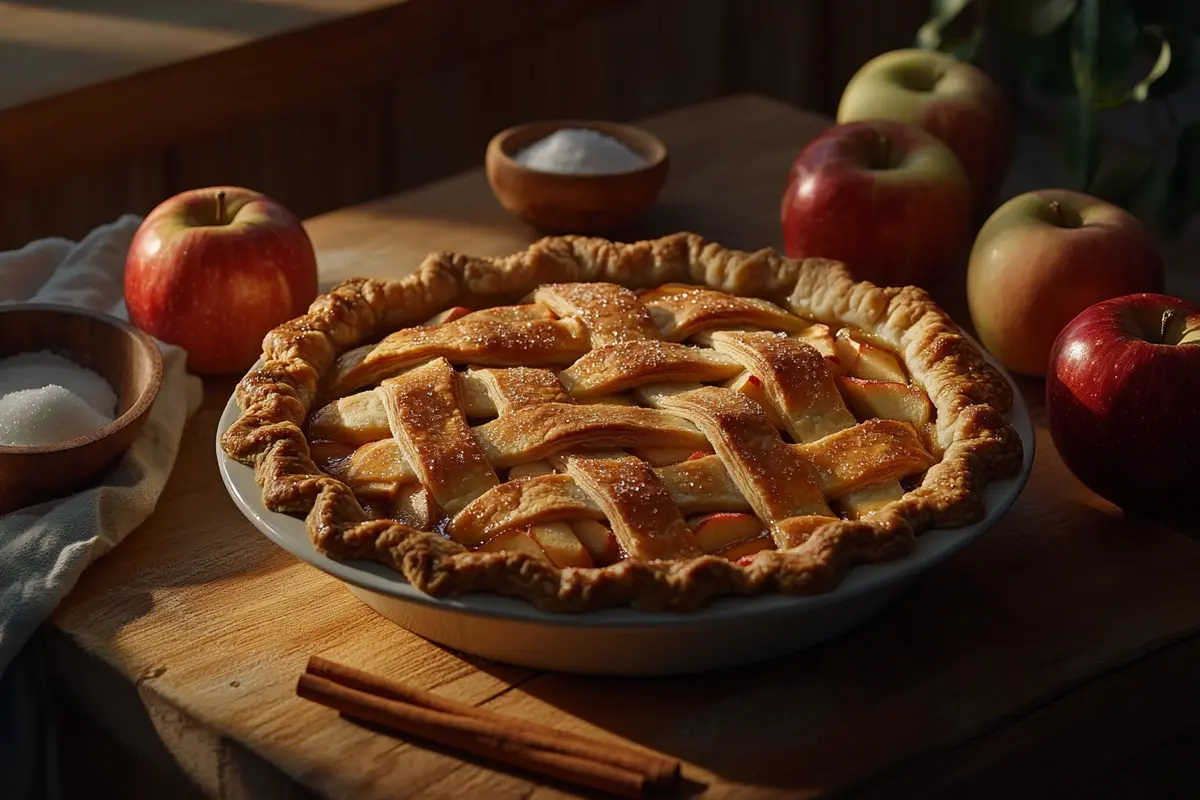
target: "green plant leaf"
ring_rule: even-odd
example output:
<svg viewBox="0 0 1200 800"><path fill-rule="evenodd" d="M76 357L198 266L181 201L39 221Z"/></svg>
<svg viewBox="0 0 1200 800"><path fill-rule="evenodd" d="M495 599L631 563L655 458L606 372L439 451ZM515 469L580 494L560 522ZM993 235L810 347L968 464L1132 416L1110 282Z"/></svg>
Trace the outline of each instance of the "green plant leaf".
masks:
<svg viewBox="0 0 1200 800"><path fill-rule="evenodd" d="M1110 108L1121 104L1127 99L1128 91L1123 88L1137 55L1139 31L1136 20L1129 6L1122 0L1082 0L1074 20L1072 32L1072 70L1076 86L1082 98L1095 108Z"/></svg>
<svg viewBox="0 0 1200 800"><path fill-rule="evenodd" d="M915 44L920 48L948 53L961 60L970 61L976 57L983 43L984 33L982 6L975 0L934 0L931 4L931 17L918 31Z"/></svg>
<svg viewBox="0 0 1200 800"><path fill-rule="evenodd" d="M968 7L976 4L977 0L931 0L930 5L931 13L931 17L938 18L953 19L965 11Z"/></svg>
<svg viewBox="0 0 1200 800"><path fill-rule="evenodd" d="M1079 93L1096 109L1103 110L1119 107L1130 101L1142 102L1148 98L1151 87L1169 71L1172 61L1172 46L1164 30L1159 25L1140 30L1132 8L1123 0L1083 0L1072 31L1072 70ZM1149 48L1153 61L1144 75L1134 83L1132 75L1141 53Z"/></svg>
<svg viewBox="0 0 1200 800"><path fill-rule="evenodd" d="M1078 0L999 0L988 5L989 18L994 19L997 25L1008 31L1036 37L1042 37L1051 34L1070 19L1078 5Z"/></svg>
<svg viewBox="0 0 1200 800"><path fill-rule="evenodd" d="M1196 45L1188 19L1182 13L1179 19L1162 23L1149 23L1144 26L1144 30L1164 36L1171 49L1171 61L1166 73L1150 85L1150 97L1160 97L1168 95L1182 88L1193 78L1196 68Z"/></svg>
<svg viewBox="0 0 1200 800"><path fill-rule="evenodd" d="M1159 80L1164 77L1169 70L1173 59L1173 50L1169 40L1166 36L1151 32L1149 35L1159 37L1159 53L1149 73L1129 90L1128 96L1139 103L1145 101L1149 95L1150 88Z"/></svg>

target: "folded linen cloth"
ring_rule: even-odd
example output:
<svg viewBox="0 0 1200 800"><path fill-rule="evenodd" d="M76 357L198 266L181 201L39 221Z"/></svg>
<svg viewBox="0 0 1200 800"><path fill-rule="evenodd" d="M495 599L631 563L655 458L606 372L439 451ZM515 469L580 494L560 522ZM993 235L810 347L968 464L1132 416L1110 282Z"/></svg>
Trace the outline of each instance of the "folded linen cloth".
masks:
<svg viewBox="0 0 1200 800"><path fill-rule="evenodd" d="M182 349L160 343L165 366L160 394L132 446L101 484L71 496L0 515L0 677L38 626L74 586L85 567L117 545L152 512L174 464L186 419L198 409L202 395L201 382L185 370L186 353ZM0 305L29 302L65 304L99 311L126 319L123 286L125 256L141 219L128 215L93 231L78 244L64 239L40 239L19 250L0 254Z"/></svg>

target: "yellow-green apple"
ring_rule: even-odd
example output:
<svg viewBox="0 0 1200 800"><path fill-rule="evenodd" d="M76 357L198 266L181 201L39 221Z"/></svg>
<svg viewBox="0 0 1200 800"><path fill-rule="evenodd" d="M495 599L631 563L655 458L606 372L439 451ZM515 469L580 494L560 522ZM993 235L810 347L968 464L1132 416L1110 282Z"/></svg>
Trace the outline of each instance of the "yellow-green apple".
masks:
<svg viewBox="0 0 1200 800"><path fill-rule="evenodd" d="M951 151L937 139L914 126L888 121L866 121L834 126L821 133L800 152L792 165L780 209L786 254L792 258L821 257L845 261L856 277L884 285L918 284L936 278L964 256L971 232L971 200L967 177Z"/></svg>
<svg viewBox="0 0 1200 800"><path fill-rule="evenodd" d="M837 113L838 123L871 119L887 119L913 124L936 136L948 145L965 168L978 206L994 195L1007 169L1012 141L1010 114L1005 96L998 86L980 69L946 54L907 48L883 54L866 63L853 77L844 90Z"/></svg>
<svg viewBox="0 0 1200 800"><path fill-rule="evenodd" d="M316 295L318 283L315 253L303 225L290 211L260 193L238 187L215 187L186 191L163 202L147 216L135 234L127 256L123 290L131 322L162 341L181 346L188 352L188 369L199 374L227 374L246 371L259 356L264 336L273 328L304 313Z"/></svg>
<svg viewBox="0 0 1200 800"><path fill-rule="evenodd" d="M1200 309L1174 297L1143 293L1103 301L1084 310L1067 325L1054 342L1046 383L1046 405L1053 440L1066 465L1090 488L1130 512L1169 517L1194 510L1195 477L1200 468L1200 326Z"/></svg>
<svg viewBox="0 0 1200 800"><path fill-rule="evenodd" d="M1154 242L1138 220L1117 206L1087 195L1065 190L1040 190L1015 197L996 210L979 232L970 255L966 288L971 318L981 341L1008 369L1036 377L1045 374L1050 347L1061 329L1085 308L1102 300L1133 293L1162 291L1164 266Z"/></svg>

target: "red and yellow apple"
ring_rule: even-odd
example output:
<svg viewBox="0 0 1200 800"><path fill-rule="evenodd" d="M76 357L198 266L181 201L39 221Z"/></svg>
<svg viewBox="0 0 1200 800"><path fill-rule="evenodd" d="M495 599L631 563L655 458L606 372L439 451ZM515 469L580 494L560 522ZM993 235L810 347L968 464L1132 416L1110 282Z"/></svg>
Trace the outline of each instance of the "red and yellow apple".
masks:
<svg viewBox="0 0 1200 800"><path fill-rule="evenodd" d="M1156 294L1138 294L1103 301L1084 310L1065 327L1054 343L1046 383L1046 406L1053 441L1065 463L1088 487L1130 512L1165 517L1192 512L1195 476L1200 468L1200 329L1200 309L1179 299Z"/></svg>
<svg viewBox="0 0 1200 800"><path fill-rule="evenodd" d="M871 121L832 126L809 143L795 158L782 200L781 219L786 253L791 258L821 257L845 261L856 277L882 285L920 284L937 278L965 255L971 232L971 198L967 177L951 151L937 139L914 126L888 121Z"/></svg>
<svg viewBox="0 0 1200 800"><path fill-rule="evenodd" d="M1132 293L1162 291L1164 266L1156 246L1139 221L1121 208L1090 196L1066 190L1041 190L1018 196L997 209L980 230L968 260L967 291L970 314L981 342L1010 370L1034 376L1044 375L1054 337L1081 311L1099 301Z"/></svg>
<svg viewBox="0 0 1200 800"><path fill-rule="evenodd" d="M1007 169L1012 143L1011 121L1007 101L999 87L980 69L946 54L914 49L888 52L871 60L855 74L844 90L837 113L838 122L887 119L916 125L946 143L955 154L967 173L976 203L981 206L996 192Z"/></svg>
<svg viewBox="0 0 1200 800"><path fill-rule="evenodd" d="M264 336L275 326L303 314L318 292L315 252L301 223L290 211L260 193L236 187L216 187L187 191L166 200L147 216L136 233L127 256L124 289L129 318L138 327L165 342L183 347L188 353L188 370L201 374L230 374L247 370L259 356Z"/></svg>

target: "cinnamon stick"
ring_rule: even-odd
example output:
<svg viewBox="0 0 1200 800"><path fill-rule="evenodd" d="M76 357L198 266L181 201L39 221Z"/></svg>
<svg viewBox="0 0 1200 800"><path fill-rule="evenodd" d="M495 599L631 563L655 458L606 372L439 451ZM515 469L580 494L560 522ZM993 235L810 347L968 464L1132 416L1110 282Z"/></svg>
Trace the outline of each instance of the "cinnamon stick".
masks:
<svg viewBox="0 0 1200 800"><path fill-rule="evenodd" d="M503 728L488 721L455 715L373 695L315 675L303 674L298 680L297 695L337 710L345 715L546 776L626 797L642 798L651 781L645 775L601 762L548 750L507 735Z"/></svg>
<svg viewBox="0 0 1200 800"><path fill-rule="evenodd" d="M507 734L545 749L609 764L645 775L656 785L671 785L680 778L680 762L662 755L628 746L619 742L601 741L568 731L562 731L500 714L380 677L316 656L311 656L306 672L367 693L462 717L484 720L503 728Z"/></svg>

